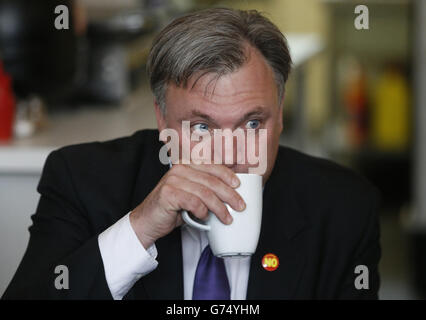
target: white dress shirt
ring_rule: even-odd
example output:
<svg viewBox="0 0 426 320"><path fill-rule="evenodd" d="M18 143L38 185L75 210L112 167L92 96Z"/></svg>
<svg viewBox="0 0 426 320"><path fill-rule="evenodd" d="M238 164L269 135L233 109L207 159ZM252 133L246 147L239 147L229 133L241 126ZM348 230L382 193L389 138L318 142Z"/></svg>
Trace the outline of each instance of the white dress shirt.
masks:
<svg viewBox="0 0 426 320"><path fill-rule="evenodd" d="M119 300L130 290L137 280L151 272L157 267L158 263L156 260L157 254L157 250L154 244L147 249L143 247L131 226L128 213L113 225L100 234L98 238L98 242L104 266L106 279L111 293L114 299ZM182 241L184 296L184 300L191 300L196 269L201 254L208 243L206 232L195 229L187 225L181 226L182 237ZM247 289L251 257L243 257L241 258L224 258L225 267L231 291L231 300L246 300Z"/></svg>

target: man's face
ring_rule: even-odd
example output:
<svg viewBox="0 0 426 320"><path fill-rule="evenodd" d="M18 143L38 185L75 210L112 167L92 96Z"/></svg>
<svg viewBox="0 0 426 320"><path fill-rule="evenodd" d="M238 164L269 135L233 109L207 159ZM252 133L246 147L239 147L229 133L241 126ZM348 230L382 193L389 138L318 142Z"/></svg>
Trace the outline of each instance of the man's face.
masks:
<svg viewBox="0 0 426 320"><path fill-rule="evenodd" d="M158 126L160 131L167 128L176 130L179 134L181 148L185 138L182 134L182 121L190 121L191 132L210 132L212 139L214 129L229 129L233 131L239 128L244 130L251 129L267 129L267 139L266 170L263 176L264 184L269 177L274 165L278 149L279 139L282 129L282 106L279 105L277 88L273 72L263 57L256 49L249 47L247 62L235 72L222 76L215 80L215 75L204 75L194 84L196 77L192 77L185 89L172 85L168 85L166 96L167 110L165 116L161 112L158 105L155 106ZM226 165L237 173L247 173L249 167L257 167L247 162L247 157L245 163L237 163L237 143L233 143L233 150L225 150L225 143L221 153L234 152L234 162ZM258 133L256 133L256 152L260 151ZM197 142L189 142L191 150ZM212 164L213 162L214 146L212 142Z"/></svg>

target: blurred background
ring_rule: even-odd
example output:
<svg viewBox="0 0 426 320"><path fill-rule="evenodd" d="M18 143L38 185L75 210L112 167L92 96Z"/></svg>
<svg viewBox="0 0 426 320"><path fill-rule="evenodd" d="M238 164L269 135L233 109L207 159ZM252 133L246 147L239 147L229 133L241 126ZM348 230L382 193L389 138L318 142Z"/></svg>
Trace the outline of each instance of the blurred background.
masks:
<svg viewBox="0 0 426 320"><path fill-rule="evenodd" d="M36 189L44 162L49 152L64 145L92 141L100 141L127 135L144 128L156 128L152 97L146 77L145 64L151 42L156 32L177 16L193 10L214 6L222 6L263 11L287 36L294 63L294 68L287 85L282 143L310 154L328 158L354 169L364 175L379 188L382 194L381 229L382 258L380 268L382 282L379 295L381 299L425 299L426 292L426 0L375 0L358 2L347 0L230 0L226 1L164 0L0 0L0 296L4 291L22 258L29 238L28 229L38 201ZM358 15L354 10L361 3L368 8L368 29L356 29L354 22Z"/></svg>

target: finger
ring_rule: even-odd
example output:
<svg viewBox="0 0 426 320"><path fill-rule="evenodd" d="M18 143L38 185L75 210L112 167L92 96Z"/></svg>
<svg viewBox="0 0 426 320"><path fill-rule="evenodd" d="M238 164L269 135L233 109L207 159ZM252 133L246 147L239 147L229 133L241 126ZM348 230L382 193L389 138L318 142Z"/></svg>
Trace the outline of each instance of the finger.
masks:
<svg viewBox="0 0 426 320"><path fill-rule="evenodd" d="M177 165L177 170L184 170L190 168L202 172L212 175L223 181L225 183L234 188L238 188L240 181L234 172L230 169L224 165L204 164L194 165L196 164L188 164L186 165Z"/></svg>
<svg viewBox="0 0 426 320"><path fill-rule="evenodd" d="M182 217L181 214L178 214L176 218L176 222L175 227L179 227L179 226L183 225L184 222Z"/></svg>
<svg viewBox="0 0 426 320"><path fill-rule="evenodd" d="M167 211L175 213L185 210L190 212L198 218L201 219L206 219L208 216L208 208L199 197L192 193L186 191L182 189L176 187L170 184L165 184L163 187L163 198L161 201L167 202L167 205L165 207Z"/></svg>
<svg viewBox="0 0 426 320"><path fill-rule="evenodd" d="M195 195L202 201L207 208L217 216L219 220L226 224L232 222L232 217L229 212L222 200L219 199L219 198L212 190L205 186L194 182L188 179L183 178L175 176L171 176L167 182L173 185L178 186L178 188ZM203 217L199 217L194 213L199 219Z"/></svg>
<svg viewBox="0 0 426 320"><path fill-rule="evenodd" d="M176 170L173 174L180 177L185 179L190 180L198 184L208 188L214 192L221 202L224 202L230 205L234 210L241 211L245 209L245 203L241 196L231 187L215 176L201 171L195 170L191 167L187 167L180 170ZM203 195L197 194L201 197Z"/></svg>

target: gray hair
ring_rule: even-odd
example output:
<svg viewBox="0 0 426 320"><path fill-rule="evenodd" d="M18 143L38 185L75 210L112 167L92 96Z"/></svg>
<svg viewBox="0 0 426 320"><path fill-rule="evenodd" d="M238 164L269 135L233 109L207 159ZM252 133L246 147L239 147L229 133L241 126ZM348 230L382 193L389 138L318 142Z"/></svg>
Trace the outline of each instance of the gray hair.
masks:
<svg viewBox="0 0 426 320"><path fill-rule="evenodd" d="M187 88L188 80L197 73L196 81L204 75L212 73L218 77L235 71L243 65L247 59L246 45L249 44L260 51L273 71L278 90L280 105L284 94L284 87L291 69L291 59L286 39L274 24L255 10L246 11L223 8L214 8L190 13L174 20L161 31L154 40L148 59L147 68L150 81L150 85L157 103L164 115L166 111L165 100L167 85L171 83L179 87Z"/></svg>

